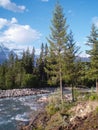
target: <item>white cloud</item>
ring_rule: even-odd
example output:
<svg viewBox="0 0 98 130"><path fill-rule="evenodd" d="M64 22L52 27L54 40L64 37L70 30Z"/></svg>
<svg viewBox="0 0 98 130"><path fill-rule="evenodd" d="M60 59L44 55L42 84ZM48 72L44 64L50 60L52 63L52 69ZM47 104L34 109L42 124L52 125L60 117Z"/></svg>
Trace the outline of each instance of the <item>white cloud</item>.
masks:
<svg viewBox="0 0 98 130"><path fill-rule="evenodd" d="M92 23L95 24L96 27L98 27L98 17L96 16L92 18Z"/></svg>
<svg viewBox="0 0 98 130"><path fill-rule="evenodd" d="M1 21L0 24L1 29L0 27L1 30L2 28L1 32L0 33L0 42L5 43L3 44L7 44L5 45L11 49L14 48L23 48L21 47L25 48L22 46L26 46L26 47L28 46L35 41L40 39L41 35L41 33L36 30L32 28L28 25L20 25L17 20L16 18L12 18L11 20L7 20L7 19L0 18ZM2 22L2 21L5 21L3 25ZM2 29L3 27L5 27L6 25L6 28Z"/></svg>
<svg viewBox="0 0 98 130"><path fill-rule="evenodd" d="M2 29L6 24L7 26L8 22L6 19L0 18L0 29Z"/></svg>
<svg viewBox="0 0 98 130"><path fill-rule="evenodd" d="M13 17L10 22L9 20L8 20L4 18L0 18L0 29L1 29L6 26L12 26L10 25L14 24L18 22L16 18Z"/></svg>
<svg viewBox="0 0 98 130"><path fill-rule="evenodd" d="M13 17L11 20L11 24L18 23L17 19Z"/></svg>
<svg viewBox="0 0 98 130"><path fill-rule="evenodd" d="M0 0L0 6L8 10L15 12L22 12L27 8L23 5L17 5L14 3L10 1L12 0Z"/></svg>
<svg viewBox="0 0 98 130"><path fill-rule="evenodd" d="M29 25L21 25L17 24L13 24L9 27L10 28L6 30L3 34L4 39L8 41L8 40L18 43L26 43L32 41L33 41L39 38L39 34L36 30L32 29Z"/></svg>
<svg viewBox="0 0 98 130"><path fill-rule="evenodd" d="M87 55L85 51L83 52L78 56L83 57L87 58L91 56L88 54Z"/></svg>

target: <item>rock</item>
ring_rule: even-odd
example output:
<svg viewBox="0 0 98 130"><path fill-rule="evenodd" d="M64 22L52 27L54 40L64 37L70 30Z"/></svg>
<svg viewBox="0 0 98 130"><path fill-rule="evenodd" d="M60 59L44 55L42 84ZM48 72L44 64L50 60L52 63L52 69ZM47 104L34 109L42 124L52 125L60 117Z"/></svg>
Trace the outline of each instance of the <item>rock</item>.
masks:
<svg viewBox="0 0 98 130"><path fill-rule="evenodd" d="M44 96L42 97L39 99L38 98L38 102L47 102L48 101L48 97Z"/></svg>
<svg viewBox="0 0 98 130"><path fill-rule="evenodd" d="M35 89L13 89L11 90L0 90L0 98L12 97L25 96L34 95L39 94L48 93L50 92L46 90L45 92L45 90ZM48 100L44 98L43 100L46 101L44 100Z"/></svg>

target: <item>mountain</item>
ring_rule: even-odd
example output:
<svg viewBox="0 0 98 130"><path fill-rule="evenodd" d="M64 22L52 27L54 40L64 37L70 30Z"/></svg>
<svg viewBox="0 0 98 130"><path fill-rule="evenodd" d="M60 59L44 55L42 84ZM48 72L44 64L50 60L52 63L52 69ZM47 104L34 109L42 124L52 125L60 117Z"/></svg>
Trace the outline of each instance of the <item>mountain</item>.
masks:
<svg viewBox="0 0 98 130"><path fill-rule="evenodd" d="M78 56L77 58L76 56L76 61L80 61L79 60L82 62L90 62L90 57L86 57Z"/></svg>
<svg viewBox="0 0 98 130"><path fill-rule="evenodd" d="M7 48L1 43L0 44L0 64L4 62L4 61L8 59L8 56L10 52L11 51Z"/></svg>
<svg viewBox="0 0 98 130"><path fill-rule="evenodd" d="M23 51L21 48L21 50L19 49L15 49L11 50L3 45L4 44L0 43L0 63L1 65L4 61L8 60L10 54L13 53L15 56L17 54L21 59ZM88 57L82 57L80 56L76 58L76 61L80 60L82 62L90 62L90 58ZM37 58L40 56L36 55L36 59Z"/></svg>
<svg viewBox="0 0 98 130"><path fill-rule="evenodd" d="M90 62L90 57L80 57L82 63L83 62Z"/></svg>
<svg viewBox="0 0 98 130"><path fill-rule="evenodd" d="M10 54L13 53L15 55L14 51L9 49L10 48L5 47L1 42L0 45L0 63L1 65L4 61L8 60Z"/></svg>

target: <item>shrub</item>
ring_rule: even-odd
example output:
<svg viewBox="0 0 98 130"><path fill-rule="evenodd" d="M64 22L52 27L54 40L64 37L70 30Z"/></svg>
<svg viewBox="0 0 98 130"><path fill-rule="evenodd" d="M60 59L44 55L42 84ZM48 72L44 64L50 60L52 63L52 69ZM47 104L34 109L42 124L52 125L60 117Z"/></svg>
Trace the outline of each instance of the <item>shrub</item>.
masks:
<svg viewBox="0 0 98 130"><path fill-rule="evenodd" d="M74 89L74 94L75 100L79 100L78 99L81 95L81 93L76 89Z"/></svg>
<svg viewBox="0 0 98 130"><path fill-rule="evenodd" d="M38 81L37 77L31 74L25 74L22 81L22 86L27 87L37 87L39 82Z"/></svg>
<svg viewBox="0 0 98 130"><path fill-rule="evenodd" d="M97 105L95 112L96 110L96 114L98 114L98 107Z"/></svg>
<svg viewBox="0 0 98 130"><path fill-rule="evenodd" d="M89 100L89 98L91 95L91 93L85 93L84 96L84 100Z"/></svg>
<svg viewBox="0 0 98 130"><path fill-rule="evenodd" d="M54 115L58 110L59 112L59 107L54 105L55 104L49 104L46 108L47 113L51 116Z"/></svg>
<svg viewBox="0 0 98 130"><path fill-rule="evenodd" d="M89 98L89 100L94 101L94 100L98 100L98 94L96 93L92 93Z"/></svg>
<svg viewBox="0 0 98 130"><path fill-rule="evenodd" d="M49 100L48 98L49 103L46 107L46 110L48 114L52 116L53 115L57 112L59 111L61 114L68 114L69 109L73 106L74 103L70 102L72 103L64 101L62 103L60 96L60 92L58 89L54 94L49 97Z"/></svg>

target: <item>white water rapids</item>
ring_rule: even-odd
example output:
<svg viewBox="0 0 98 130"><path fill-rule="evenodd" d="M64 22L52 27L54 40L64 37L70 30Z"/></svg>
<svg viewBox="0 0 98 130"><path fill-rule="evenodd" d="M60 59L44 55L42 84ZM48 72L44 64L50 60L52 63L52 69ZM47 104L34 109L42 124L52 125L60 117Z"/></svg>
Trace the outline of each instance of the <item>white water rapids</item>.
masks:
<svg viewBox="0 0 98 130"><path fill-rule="evenodd" d="M28 96L20 97L10 98L6 98L0 99L0 130L17 130L19 129L18 126L20 122L25 122L25 123L29 121L30 119L30 114L32 113L36 113L34 112L38 110L36 109L40 109L43 105L43 103L38 103L37 100L44 95L46 94L41 94L39 95Z"/></svg>

